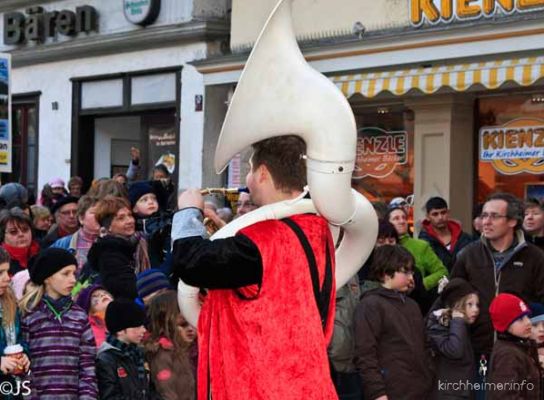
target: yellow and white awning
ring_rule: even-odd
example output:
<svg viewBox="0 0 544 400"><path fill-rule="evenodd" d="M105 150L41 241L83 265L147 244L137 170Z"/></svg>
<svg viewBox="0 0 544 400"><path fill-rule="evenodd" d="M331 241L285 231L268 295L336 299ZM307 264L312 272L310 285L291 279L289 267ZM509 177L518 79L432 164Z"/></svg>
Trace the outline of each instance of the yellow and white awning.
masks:
<svg viewBox="0 0 544 400"><path fill-rule="evenodd" d="M418 89L427 94L433 93L443 87L448 87L460 92L464 91L476 84L480 84L489 89L496 89L506 82L512 81L524 86L529 86L544 76L544 56L477 63L473 63L401 70L337 76L331 77L332 80L348 98L357 92L366 97L371 98L384 91L388 91L396 95L402 95L413 89Z"/></svg>

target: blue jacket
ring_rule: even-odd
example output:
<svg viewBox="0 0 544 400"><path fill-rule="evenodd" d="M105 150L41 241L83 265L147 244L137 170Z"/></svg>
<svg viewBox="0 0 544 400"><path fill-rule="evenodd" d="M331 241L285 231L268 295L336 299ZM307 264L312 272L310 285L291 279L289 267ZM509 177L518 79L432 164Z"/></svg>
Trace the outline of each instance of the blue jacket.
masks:
<svg viewBox="0 0 544 400"><path fill-rule="evenodd" d="M23 348L26 354L29 355L28 346L26 342L24 342L20 326L20 314L18 310L15 317L15 325L16 343L22 345ZM0 317L0 355L3 356L5 348L7 347L7 340L3 326L3 322ZM0 371L0 383L6 382L10 382L13 388L17 388L16 383L14 378L9 375L5 375ZM9 400L22 399L22 396L3 395L3 399ZM24 390L22 387L21 390L24 394Z"/></svg>

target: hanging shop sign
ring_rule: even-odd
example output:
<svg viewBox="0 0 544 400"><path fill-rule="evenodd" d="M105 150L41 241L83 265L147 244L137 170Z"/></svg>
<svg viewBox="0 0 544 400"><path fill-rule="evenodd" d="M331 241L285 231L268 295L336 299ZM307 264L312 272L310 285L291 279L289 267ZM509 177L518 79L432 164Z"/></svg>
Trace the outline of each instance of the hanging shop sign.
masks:
<svg viewBox="0 0 544 400"><path fill-rule="evenodd" d="M176 165L176 156L177 146L176 135L174 126L155 126L149 128L149 159L151 163L150 168L158 165L163 164L167 169L170 174L174 173Z"/></svg>
<svg viewBox="0 0 544 400"><path fill-rule="evenodd" d="M408 148L408 136L406 131L388 131L375 127L366 127L358 130L357 149L357 155L355 168L352 179L362 179L368 176L376 178L384 178L391 174L395 169L397 165L402 165L407 163Z"/></svg>
<svg viewBox="0 0 544 400"><path fill-rule="evenodd" d="M444 23L446 24L456 20L459 21L477 19L483 17L493 17L501 14L505 15L535 11L544 9L544 0L409 0L410 4L410 21L412 25L418 27L425 23L432 24Z"/></svg>
<svg viewBox="0 0 544 400"><path fill-rule="evenodd" d="M8 54L0 54L0 172L12 173L12 143L11 120L11 95L10 80L11 76L10 57Z"/></svg>
<svg viewBox="0 0 544 400"><path fill-rule="evenodd" d="M68 10L56 11L44 11L43 7L38 6L29 8L26 11L27 15L20 12L11 12L5 13L3 18L4 26L4 45L18 45L31 41L40 43L44 43L48 38L57 36L58 34L66 36L74 36L80 33L88 33L98 30L98 11L92 6L85 5L76 8L75 11Z"/></svg>
<svg viewBox="0 0 544 400"><path fill-rule="evenodd" d="M144 26L151 24L156 20L160 12L160 8L161 4L160 0L123 0L123 5L125 18L131 23Z"/></svg>
<svg viewBox="0 0 544 400"><path fill-rule="evenodd" d="M529 118L521 118L509 122L502 126L498 126L484 127L480 129L479 136L480 160L486 162L491 162L495 170L504 175L513 175L523 173L540 174L544 173L544 120Z"/></svg>

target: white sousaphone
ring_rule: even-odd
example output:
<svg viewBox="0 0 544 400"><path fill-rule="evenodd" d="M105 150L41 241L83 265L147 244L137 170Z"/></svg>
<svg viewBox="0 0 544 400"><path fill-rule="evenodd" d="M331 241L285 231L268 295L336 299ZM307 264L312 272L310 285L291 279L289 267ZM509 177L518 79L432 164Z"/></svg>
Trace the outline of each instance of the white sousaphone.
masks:
<svg viewBox="0 0 544 400"><path fill-rule="evenodd" d="M225 168L231 158L252 144L268 138L292 134L300 136L306 142L307 181L311 199L300 198L266 205L231 222L213 235L211 240L233 236L241 229L259 221L282 218L301 213L317 213L323 216L330 224L333 237L338 238L339 228L344 229L344 234L336 250L336 287L341 288L364 263L372 251L376 240L378 227L376 214L370 202L362 195L351 188L351 177L355 162L357 133L355 121L350 105L339 89L326 77L309 66L299 49L293 28L291 13L291 0L280 0L269 17L248 59L227 112L215 153L215 169L219 173ZM181 310L190 324L196 326L200 309L197 297L198 289L189 286L180 281L178 288L178 298Z"/></svg>

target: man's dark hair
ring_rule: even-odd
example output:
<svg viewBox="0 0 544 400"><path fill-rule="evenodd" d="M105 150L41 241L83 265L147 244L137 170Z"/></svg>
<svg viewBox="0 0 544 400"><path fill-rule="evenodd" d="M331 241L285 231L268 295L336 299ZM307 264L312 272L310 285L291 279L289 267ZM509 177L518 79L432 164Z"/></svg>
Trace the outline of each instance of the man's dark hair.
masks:
<svg viewBox="0 0 544 400"><path fill-rule="evenodd" d="M501 200L506 202L507 206L506 215L508 219L513 219L517 221L515 229L521 228L523 222L524 216L524 209L523 202L512 194L504 192L496 193L491 195L486 199L486 203L493 200Z"/></svg>
<svg viewBox="0 0 544 400"><path fill-rule="evenodd" d="M378 238L394 238L398 244L399 239L398 234L393 224L392 224L387 220L379 220Z"/></svg>
<svg viewBox="0 0 544 400"><path fill-rule="evenodd" d="M377 281L383 282L385 274L386 276L393 277L395 273L402 270L409 271L413 270L415 263L414 259L410 252L400 245L384 245L374 249L372 259L369 275L369 279Z"/></svg>
<svg viewBox="0 0 544 400"><path fill-rule="evenodd" d="M425 205L426 211L428 213L434 209L445 209L449 208L447 203L443 198L436 196L437 197L432 197L427 201Z"/></svg>
<svg viewBox="0 0 544 400"><path fill-rule="evenodd" d="M543 212L544 210L544 204L536 198L528 198L525 202L524 206L525 210L529 208L540 208Z"/></svg>
<svg viewBox="0 0 544 400"><path fill-rule="evenodd" d="M286 192L297 191L302 191L307 182L306 177L306 164L302 157L306 152L306 144L299 136L289 135L265 139L252 145L254 151L251 160L253 171L262 165L266 166L270 173L274 182L276 189Z"/></svg>

